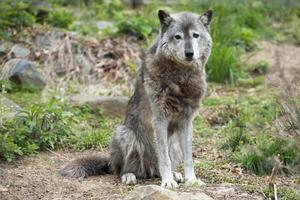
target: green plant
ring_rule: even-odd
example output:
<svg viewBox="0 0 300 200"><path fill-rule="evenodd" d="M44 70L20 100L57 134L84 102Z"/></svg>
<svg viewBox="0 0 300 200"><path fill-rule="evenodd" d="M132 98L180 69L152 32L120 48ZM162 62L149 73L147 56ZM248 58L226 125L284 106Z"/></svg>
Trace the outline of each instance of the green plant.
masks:
<svg viewBox="0 0 300 200"><path fill-rule="evenodd" d="M56 8L55 10L51 12L46 20L46 22L50 24L55 27L66 28L66 29L70 27L73 22L74 18L71 12L70 12L63 8Z"/></svg>
<svg viewBox="0 0 300 200"><path fill-rule="evenodd" d="M212 52L212 54L209 60L206 69L207 67L207 72L208 80L221 83L226 83L231 84L235 83L237 79L243 75L243 71L240 66L241 66L241 64L239 58L239 54L236 48L223 45L219 43L215 43Z"/></svg>
<svg viewBox="0 0 300 200"><path fill-rule="evenodd" d="M240 163L245 169L250 170L258 174L263 174L270 173L274 165L275 161L275 155L283 162L283 166L294 166L298 163L295 163L297 156L297 151L294 146L291 140L285 139L273 138L266 134L261 134L252 139L254 145L247 145L241 146L240 150L235 152L233 156L236 161Z"/></svg>
<svg viewBox="0 0 300 200"><path fill-rule="evenodd" d="M99 129L95 129L88 131L84 131L80 133L69 138L68 142L67 142L71 148L74 148L79 150L94 149L100 149L104 148L108 146L110 142L112 130L111 131L110 127L104 127L106 128Z"/></svg>
<svg viewBox="0 0 300 200"><path fill-rule="evenodd" d="M225 140L222 145L222 148L226 149L230 149L231 150L234 152L234 151L238 150L239 147L245 145L245 144L249 144L251 142L250 137L244 130L242 127L232 127L227 129L231 132L227 133Z"/></svg>
<svg viewBox="0 0 300 200"><path fill-rule="evenodd" d="M255 75L259 75L264 74L266 73L269 67L269 66L268 62L262 60L260 61L259 61L253 65L249 66L248 71Z"/></svg>
<svg viewBox="0 0 300 200"><path fill-rule="evenodd" d="M71 148L79 149L80 150L84 150L92 148L97 149L101 149L108 146L110 142L111 137L114 130L115 125L120 122L119 119L112 120L106 117L102 114L101 110L96 109L92 109L89 105L84 105L79 107L73 107L73 111L75 118L76 116L76 121L81 122L85 122L78 126L73 126L73 129L76 129L75 134L69 137L68 141L65 143Z"/></svg>
<svg viewBox="0 0 300 200"><path fill-rule="evenodd" d="M296 146L296 142L288 138L272 137L274 130L270 125L277 119L279 111L280 111L275 99L274 95L270 92L245 98L239 96L237 100L219 99L214 98L206 100L205 103L208 107L211 107L215 110L219 110L221 114L217 116L227 119L220 128L225 137L220 146L224 149L227 149L231 151L233 160L241 164L241 166L248 170L252 171L258 174L269 174L274 166L275 157L278 157L282 161L283 167L283 171L288 171L296 166L299 165L298 152ZM224 110L224 105L228 105L230 109Z"/></svg>
<svg viewBox="0 0 300 200"><path fill-rule="evenodd" d="M118 33L128 34L130 35L134 35L141 39L147 39L152 31L154 27L154 23L153 20L145 18L141 16L133 16L129 18L127 17L122 17L118 19L115 25L117 27L118 31Z"/></svg>
<svg viewBox="0 0 300 200"><path fill-rule="evenodd" d="M18 1L9 0L5 1L1 1L0 4L0 39L9 37L12 33L13 31L11 30L15 29L19 30L23 27L30 26L34 24L36 20L36 19L28 1L24 0Z"/></svg>
<svg viewBox="0 0 300 200"><path fill-rule="evenodd" d="M283 200L299 200L300 198L300 192L294 189L286 187L278 187L277 193L278 197L278 199ZM272 195L274 195L274 191L272 191L268 188L270 187L263 187L262 190L262 194L263 192L264 196L269 197Z"/></svg>
<svg viewBox="0 0 300 200"><path fill-rule="evenodd" d="M54 98L46 105L32 105L29 109L19 112L16 117L8 121L4 121L4 122L0 128L0 133L1 141L0 141L3 145L0 146L0 158L9 161L20 155L30 155L36 153L38 149L43 150L48 148L53 149L58 146L63 144L65 140L68 136L72 134L69 124L71 123L72 119L72 115L70 112L64 111Z"/></svg>

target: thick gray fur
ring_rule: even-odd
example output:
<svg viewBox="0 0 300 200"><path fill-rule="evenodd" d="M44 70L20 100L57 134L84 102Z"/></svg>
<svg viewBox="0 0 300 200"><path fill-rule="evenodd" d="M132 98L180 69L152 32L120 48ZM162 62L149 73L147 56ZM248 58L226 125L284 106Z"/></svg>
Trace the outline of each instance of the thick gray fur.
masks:
<svg viewBox="0 0 300 200"><path fill-rule="evenodd" d="M200 100L204 95L206 89L205 70L205 65L210 55L212 45L212 41L209 32L209 27L213 13L209 11L201 15L190 13L178 13L170 16L166 11L159 10L158 15L161 25L161 31L155 43L150 47L138 72L134 93L129 102L124 123L116 129L112 140L109 165L112 172L120 176L122 181L128 184L132 184L136 183L136 179L140 179L156 177L161 177L163 186L172 188L177 187L176 181L180 179L180 174L176 172L178 164L184 160L184 175L186 182L190 183L201 182L197 180L194 171L192 157L192 122L199 105ZM71 178L73 175L82 174L88 163L78 165L73 162L59 172L63 175ZM89 172L85 172L84 177L88 176Z"/></svg>

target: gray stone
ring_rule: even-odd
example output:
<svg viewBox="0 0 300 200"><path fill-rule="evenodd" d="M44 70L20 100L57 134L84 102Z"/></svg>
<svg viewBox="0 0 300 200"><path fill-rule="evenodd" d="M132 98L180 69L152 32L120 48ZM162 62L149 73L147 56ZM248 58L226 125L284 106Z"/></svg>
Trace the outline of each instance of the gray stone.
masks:
<svg viewBox="0 0 300 200"><path fill-rule="evenodd" d="M1 76L0 78L4 80L9 80L16 84L17 85L24 87L34 88L38 89L42 89L46 84L42 75L36 68L34 64L31 62L27 60L19 59L14 59L10 60L6 63L5 64L2 70Z"/></svg>
<svg viewBox="0 0 300 200"><path fill-rule="evenodd" d="M13 45L12 51L13 55L17 58L24 58L28 56L29 56L30 52L30 50L26 48L19 45L15 45L14 47Z"/></svg>
<svg viewBox="0 0 300 200"><path fill-rule="evenodd" d="M129 99L128 97L122 96L116 96L112 97L106 96L96 96L84 94L77 94L69 97L70 101L76 104L82 105L83 104L87 104L91 106L92 108L96 109L98 108L105 112L103 113L112 117L122 117L125 115L126 109Z"/></svg>
<svg viewBox="0 0 300 200"><path fill-rule="evenodd" d="M52 31L45 34L36 35L34 43L39 48L46 49L50 49L59 46L61 43L61 39L62 33Z"/></svg>
<svg viewBox="0 0 300 200"><path fill-rule="evenodd" d="M246 193L248 192L238 186L230 183L223 183L221 184L216 184L208 185L204 190L205 193L216 199L223 199L242 200L262 200L263 198L260 194L256 193Z"/></svg>
<svg viewBox="0 0 300 200"><path fill-rule="evenodd" d="M81 69L83 69L83 73L85 73L85 74L89 72L92 68L93 67L93 63L85 56L82 54L76 54L75 57L75 59Z"/></svg>
<svg viewBox="0 0 300 200"><path fill-rule="evenodd" d="M208 187L206 187L205 191L209 194L211 194L214 198L219 199L228 199L234 196L235 196L235 186L233 184L227 183L221 183L223 184L212 185Z"/></svg>
<svg viewBox="0 0 300 200"><path fill-rule="evenodd" d="M21 107L9 99L2 95L0 95L0 122L3 119L13 118L17 112L21 111L22 109Z"/></svg>
<svg viewBox="0 0 300 200"><path fill-rule="evenodd" d="M212 200L214 199L204 193L198 192L196 193L178 192L166 189L157 185L148 185L146 186L141 186L137 187L131 192L129 194L124 200Z"/></svg>
<svg viewBox="0 0 300 200"><path fill-rule="evenodd" d="M102 30L113 27L113 22L107 21L97 21L96 24L99 30Z"/></svg>
<svg viewBox="0 0 300 200"><path fill-rule="evenodd" d="M234 185L229 183L224 183L220 184L216 189L215 192L217 195L224 196L230 196L235 194L235 192Z"/></svg>

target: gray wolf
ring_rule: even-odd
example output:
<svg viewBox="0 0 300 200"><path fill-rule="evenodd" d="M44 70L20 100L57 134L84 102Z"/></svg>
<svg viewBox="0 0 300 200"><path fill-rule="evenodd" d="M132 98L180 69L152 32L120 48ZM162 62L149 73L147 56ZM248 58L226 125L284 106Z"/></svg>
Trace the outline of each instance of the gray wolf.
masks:
<svg viewBox="0 0 300 200"><path fill-rule="evenodd" d="M204 184L195 175L192 157L192 122L199 106L199 102L204 95L206 89L205 70L205 65L211 53L212 41L209 31L212 14L210 10L201 15L184 12L171 15L165 11L159 9L158 16L161 26L161 30L154 44L148 49L143 62L139 68L134 93L129 102L124 123L117 128L112 139L110 150L110 157L106 158L98 157L78 159L64 166L59 172L63 176L74 178L80 178L98 174L113 173L120 176L122 182L128 184L134 184L140 179L155 177L161 177L163 187L172 188L178 187L178 182L184 181L188 184ZM176 171L178 164L183 160L184 177Z"/></svg>

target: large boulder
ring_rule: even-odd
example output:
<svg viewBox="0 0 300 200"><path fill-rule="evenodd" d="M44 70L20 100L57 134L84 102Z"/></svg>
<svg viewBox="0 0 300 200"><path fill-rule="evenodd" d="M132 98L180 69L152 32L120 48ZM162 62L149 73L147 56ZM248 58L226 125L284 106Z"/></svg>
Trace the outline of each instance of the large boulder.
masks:
<svg viewBox="0 0 300 200"><path fill-rule="evenodd" d="M17 85L24 87L40 89L42 89L46 84L42 75L36 68L34 64L31 62L27 60L19 59L14 59L10 60L6 63L5 64L2 70L0 79L6 80L10 80L11 81Z"/></svg>
<svg viewBox="0 0 300 200"><path fill-rule="evenodd" d="M126 109L129 99L128 97L122 96L112 96L114 97L106 96L96 96L85 94L77 94L69 97L69 100L74 103L79 105L86 104L90 105L92 108L96 109L98 108L105 112L103 113L112 117L122 117L125 115Z"/></svg>
<svg viewBox="0 0 300 200"><path fill-rule="evenodd" d="M201 192L197 193L177 192L170 190L164 188L156 185L149 185L145 186L141 186L137 187L131 192L129 194L124 200L214 200L211 197Z"/></svg>

